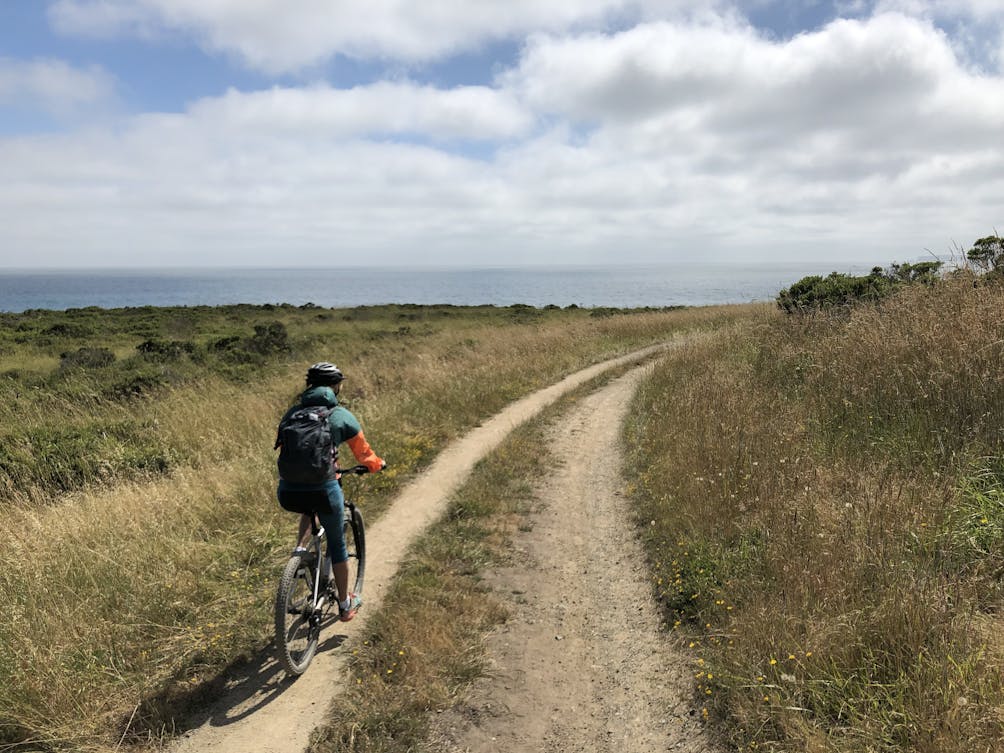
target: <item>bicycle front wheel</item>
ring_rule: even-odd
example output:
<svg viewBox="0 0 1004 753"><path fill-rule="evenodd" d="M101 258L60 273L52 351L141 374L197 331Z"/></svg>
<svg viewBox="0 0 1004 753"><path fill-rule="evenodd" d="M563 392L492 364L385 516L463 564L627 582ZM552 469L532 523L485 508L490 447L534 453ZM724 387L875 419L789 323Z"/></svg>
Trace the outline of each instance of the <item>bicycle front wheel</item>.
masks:
<svg viewBox="0 0 1004 753"><path fill-rule="evenodd" d="M320 629L320 622L314 598L315 566L313 560L298 553L293 555L287 563L280 580L275 603L275 626L277 657L286 671L293 675L300 675L307 669L317 649Z"/></svg>

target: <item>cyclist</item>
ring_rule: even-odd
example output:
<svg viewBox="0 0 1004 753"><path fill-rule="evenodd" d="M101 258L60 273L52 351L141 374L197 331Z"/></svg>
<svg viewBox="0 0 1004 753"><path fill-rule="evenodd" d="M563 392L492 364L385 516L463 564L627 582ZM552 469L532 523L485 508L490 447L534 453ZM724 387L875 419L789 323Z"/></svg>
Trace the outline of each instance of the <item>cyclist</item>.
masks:
<svg viewBox="0 0 1004 753"><path fill-rule="evenodd" d="M370 447L355 416L338 402L338 395L344 376L339 368L328 361L311 365L306 374L306 389L300 395L297 403L284 415L284 420L299 408L317 406L330 409L328 417L334 453L328 478L321 484L292 483L280 477L277 494L281 507L295 511L313 508L317 518L328 534L326 556L332 562L330 567L338 599L340 620L347 622L354 617L361 605L360 597L348 591L348 557L343 530L344 498L337 476L336 463L337 449L343 442L348 444L358 463L364 465L371 472L381 471L387 465ZM297 550L303 550L311 535L311 515L303 512L300 520ZM330 511L322 510L325 500L330 507ZM322 497L318 506L318 492L323 492L326 498Z"/></svg>

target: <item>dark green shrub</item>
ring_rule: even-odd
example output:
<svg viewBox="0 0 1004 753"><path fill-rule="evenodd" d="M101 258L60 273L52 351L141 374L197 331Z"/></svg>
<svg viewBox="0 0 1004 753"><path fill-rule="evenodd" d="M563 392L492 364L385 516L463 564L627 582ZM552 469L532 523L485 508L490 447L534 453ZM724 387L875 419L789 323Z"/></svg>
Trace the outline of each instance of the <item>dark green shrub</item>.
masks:
<svg viewBox="0 0 1004 753"><path fill-rule="evenodd" d="M942 263L938 261L911 263L893 263L887 271L875 266L868 275L856 276L833 272L825 277L817 275L805 277L779 293L776 300L778 306L788 314L851 306L863 302L879 302L903 286L916 284L933 285L939 281Z"/></svg>
<svg viewBox="0 0 1004 753"><path fill-rule="evenodd" d="M241 340L240 336L227 336L211 341L208 346L209 350L216 352L222 352L232 350L237 347Z"/></svg>
<svg viewBox="0 0 1004 753"><path fill-rule="evenodd" d="M195 352L195 344L187 341L148 339L136 346L136 350L148 360L155 361L176 361L184 355L190 355Z"/></svg>
<svg viewBox="0 0 1004 753"><path fill-rule="evenodd" d="M892 280L909 284L918 283L932 285L940 280L940 270L943 262L937 261L928 261L926 262L893 264L885 274Z"/></svg>
<svg viewBox="0 0 1004 753"><path fill-rule="evenodd" d="M144 396L167 384L166 378L161 374L146 372L141 372L128 375L112 383L104 392L108 396L117 399Z"/></svg>
<svg viewBox="0 0 1004 753"><path fill-rule="evenodd" d="M604 318L612 316L620 312L617 308L604 307L591 308L590 317L597 318Z"/></svg>
<svg viewBox="0 0 1004 753"><path fill-rule="evenodd" d="M972 247L966 254L966 258L982 271L989 273L998 271L1004 267L1004 239L995 234L977 240Z"/></svg>
<svg viewBox="0 0 1004 753"><path fill-rule="evenodd" d="M82 347L75 351L60 353L60 369L64 371L81 368L100 368L109 365L115 361L115 356L109 349L98 347Z"/></svg>
<svg viewBox="0 0 1004 753"><path fill-rule="evenodd" d="M266 325L254 325L254 335L241 341L240 348L248 352L264 356L287 353L291 350L288 334L285 326L280 322L276 321Z"/></svg>
<svg viewBox="0 0 1004 753"><path fill-rule="evenodd" d="M70 338L87 338L94 334L90 328L80 324L65 322L59 322L44 329L40 332L44 336Z"/></svg>

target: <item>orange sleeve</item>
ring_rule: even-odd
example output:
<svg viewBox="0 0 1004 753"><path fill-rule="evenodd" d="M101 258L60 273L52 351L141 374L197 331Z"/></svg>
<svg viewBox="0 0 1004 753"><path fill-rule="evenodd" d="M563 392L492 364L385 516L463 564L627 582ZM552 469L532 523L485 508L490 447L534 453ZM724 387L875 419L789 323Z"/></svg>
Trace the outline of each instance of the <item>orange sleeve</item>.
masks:
<svg viewBox="0 0 1004 753"><path fill-rule="evenodd" d="M365 465L370 472L376 472L381 470L384 465L384 461L377 456L365 438L364 434L361 431L354 436L346 441L350 448L358 463Z"/></svg>

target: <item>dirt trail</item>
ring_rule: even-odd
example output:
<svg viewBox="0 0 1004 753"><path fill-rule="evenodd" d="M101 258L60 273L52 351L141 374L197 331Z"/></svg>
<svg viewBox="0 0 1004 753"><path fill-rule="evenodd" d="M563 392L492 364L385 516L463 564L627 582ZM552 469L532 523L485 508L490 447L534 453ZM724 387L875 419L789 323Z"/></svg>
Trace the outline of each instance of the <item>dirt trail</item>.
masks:
<svg viewBox="0 0 1004 753"><path fill-rule="evenodd" d="M467 704L438 718L435 749L447 753L563 753L614 750L648 753L656 751L710 751L715 749L705 736L690 691L692 679L684 659L668 648L658 629L659 621L643 565L643 554L632 529L616 468L599 467L596 459L617 457L617 443L625 411L644 369L636 369L583 400L550 431L554 452L563 464L538 490L542 511L530 516L532 531L517 535L518 566L491 573L491 581L501 593L513 593L521 604L519 613L487 641L492 668L487 677L477 682Z"/></svg>
<svg viewBox="0 0 1004 753"><path fill-rule="evenodd" d="M661 344L584 369L513 404L446 449L423 475L407 487L381 519L367 530L368 557L364 608L352 623L339 624L323 633L321 649L305 675L290 683L272 659L245 668L228 682L225 694L211 707L203 710L204 721L170 745L172 753L208 751L215 753L295 753L306 748L311 730L324 720L329 699L336 694L345 672L345 652L336 649L345 639L362 632L368 614L379 606L390 581L407 549L418 535L444 512L448 498L469 474L475 463L499 444L510 431L564 394L611 368L641 360L666 347Z"/></svg>

